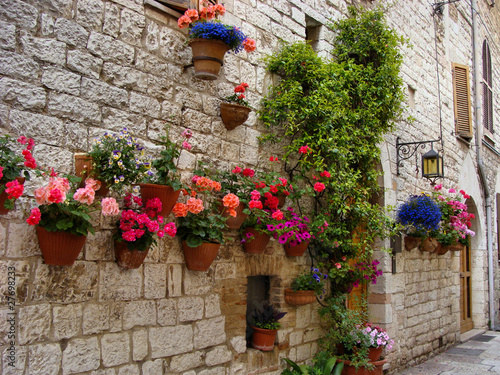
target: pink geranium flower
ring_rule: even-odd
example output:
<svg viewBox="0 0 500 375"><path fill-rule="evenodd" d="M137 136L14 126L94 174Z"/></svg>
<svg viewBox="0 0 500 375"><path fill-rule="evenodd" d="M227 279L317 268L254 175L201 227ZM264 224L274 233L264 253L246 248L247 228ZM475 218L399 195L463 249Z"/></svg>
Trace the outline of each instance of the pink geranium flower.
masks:
<svg viewBox="0 0 500 375"><path fill-rule="evenodd" d="M118 204L115 199L116 198L103 198L103 199L101 203L102 207L102 214L105 216L114 216L119 214L120 212Z"/></svg>
<svg viewBox="0 0 500 375"><path fill-rule="evenodd" d="M93 187L88 186L85 188L80 188L74 193L73 198L74 199L79 202L84 204L91 205L93 202L95 198L95 190L91 188Z"/></svg>
<svg viewBox="0 0 500 375"><path fill-rule="evenodd" d="M17 199L22 195L24 190L24 186L17 181L16 179L5 184L6 188L4 192L8 194L8 199Z"/></svg>
<svg viewBox="0 0 500 375"><path fill-rule="evenodd" d="M325 184L318 182L314 184L314 190L317 192L321 192L326 189Z"/></svg>
<svg viewBox="0 0 500 375"><path fill-rule="evenodd" d="M40 208L35 208L31 210L31 213L27 220L26 220L29 225L37 225L39 222L41 218L41 213L39 209Z"/></svg>

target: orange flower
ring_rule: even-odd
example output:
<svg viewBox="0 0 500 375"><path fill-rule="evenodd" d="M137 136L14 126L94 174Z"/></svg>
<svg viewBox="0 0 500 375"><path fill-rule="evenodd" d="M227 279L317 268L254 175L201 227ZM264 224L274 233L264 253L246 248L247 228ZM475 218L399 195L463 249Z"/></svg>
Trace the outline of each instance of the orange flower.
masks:
<svg viewBox="0 0 500 375"><path fill-rule="evenodd" d="M213 181L211 182L213 182L212 187L215 191L220 191L221 189L221 184L219 182Z"/></svg>
<svg viewBox="0 0 500 375"><path fill-rule="evenodd" d="M189 9L185 11L184 15L188 16L191 20L191 22L194 22L198 20L199 18L198 11L197 13L196 9Z"/></svg>
<svg viewBox="0 0 500 375"><path fill-rule="evenodd" d="M229 215L233 217L236 217L237 216L237 212L233 209L232 208L228 210Z"/></svg>
<svg viewBox="0 0 500 375"><path fill-rule="evenodd" d="M213 8L217 17L219 15L224 15L226 11L225 7L221 4L217 4L213 6Z"/></svg>
<svg viewBox="0 0 500 375"><path fill-rule="evenodd" d="M231 193L228 193L223 199L223 203L224 207L226 207L230 209L229 213L230 212L236 208L240 204L239 199L235 194Z"/></svg>
<svg viewBox="0 0 500 375"><path fill-rule="evenodd" d="M204 202L200 199L194 198L189 198L186 204L187 208L188 211L194 214L197 214L204 210L203 203Z"/></svg>
<svg viewBox="0 0 500 375"><path fill-rule="evenodd" d="M173 208L172 212L174 213L175 217L183 217L187 216L188 210L188 208L186 204L178 202L175 205Z"/></svg>
<svg viewBox="0 0 500 375"><path fill-rule="evenodd" d="M178 19L178 24L179 28L183 28L188 27L191 22L191 18L185 14Z"/></svg>
<svg viewBox="0 0 500 375"><path fill-rule="evenodd" d="M246 52L253 52L256 48L256 44L255 40L248 38L246 38L243 43L244 48Z"/></svg>

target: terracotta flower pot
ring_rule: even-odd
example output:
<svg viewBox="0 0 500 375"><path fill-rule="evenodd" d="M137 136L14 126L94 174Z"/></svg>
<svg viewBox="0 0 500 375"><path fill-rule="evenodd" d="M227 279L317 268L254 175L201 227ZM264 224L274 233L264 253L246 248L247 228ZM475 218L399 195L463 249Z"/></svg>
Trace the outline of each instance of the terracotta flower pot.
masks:
<svg viewBox="0 0 500 375"><path fill-rule="evenodd" d="M98 178L94 171L93 161L92 157L86 154L80 153L74 154L75 164L75 172L76 176L82 178L79 187L81 188L85 186L85 179L90 177L95 179L101 183L101 187L94 193L98 196L104 197L109 194L109 185L103 181Z"/></svg>
<svg viewBox="0 0 500 375"><path fill-rule="evenodd" d="M222 102L220 106L220 111L222 120L227 130L232 130L238 126L244 123L248 118L251 108L241 105L233 103Z"/></svg>
<svg viewBox="0 0 500 375"><path fill-rule="evenodd" d="M287 256L302 256L305 252L309 244L309 242L307 241L303 241L301 242L295 246L290 246L290 243L286 243L284 246L285 251Z"/></svg>
<svg viewBox="0 0 500 375"><path fill-rule="evenodd" d="M191 39L188 43L192 50L195 72L194 76L199 79L208 80L214 80L218 78L219 72L223 62L225 53L230 49L228 45L218 40L196 39Z"/></svg>
<svg viewBox="0 0 500 375"><path fill-rule="evenodd" d="M351 361L338 359L337 362L344 362L344 367L341 374L344 375L383 375L383 365L388 361L384 359L379 361L371 362L370 363L375 366L372 370L369 370L365 367L360 367L356 370L355 366L351 365Z"/></svg>
<svg viewBox="0 0 500 375"><path fill-rule="evenodd" d="M86 236L79 236L71 233L58 231L54 232L50 232L37 225L36 230L39 244L45 263L49 265L68 266L72 265L80 253L86 240Z"/></svg>
<svg viewBox="0 0 500 375"><path fill-rule="evenodd" d="M435 250L434 252L439 255L443 255L447 253L449 250L449 245L444 245L440 243L438 243L438 245Z"/></svg>
<svg viewBox="0 0 500 375"><path fill-rule="evenodd" d="M438 245L437 239L435 238L427 237L429 238L424 239L421 244L420 246L420 250L428 252L433 252L436 248Z"/></svg>
<svg viewBox="0 0 500 375"><path fill-rule="evenodd" d="M245 253L254 254L262 254L270 240L270 236L264 233L259 233L256 229L248 227L250 228L246 228L243 237L246 241L243 244L244 249ZM254 238L252 239L247 239L247 233L253 234Z"/></svg>
<svg viewBox="0 0 500 375"><path fill-rule="evenodd" d="M0 215L4 215L10 212L11 210L4 207L4 205L5 203L8 198L8 194L7 194L4 189L0 195ZM18 184L24 185L25 179L24 177L16 177L16 180L20 183Z"/></svg>
<svg viewBox="0 0 500 375"><path fill-rule="evenodd" d="M371 347L369 349L368 355L369 361L374 362L378 361L381 358L383 350L383 347L380 346L375 348Z"/></svg>
<svg viewBox="0 0 500 375"><path fill-rule="evenodd" d="M192 248L187 245L186 241L182 241L182 247L186 263L188 270L195 271L207 271L217 256L219 249L221 245L216 243L203 243L200 246Z"/></svg>
<svg viewBox="0 0 500 375"><path fill-rule="evenodd" d="M114 245L115 257L119 266L123 268L130 269L136 269L140 267L143 263L148 253L149 248L143 251L135 250L137 249L132 250L128 249L126 242L118 241L114 241Z"/></svg>
<svg viewBox="0 0 500 375"><path fill-rule="evenodd" d="M294 291L291 289L285 289L285 301L290 305L304 305L312 303L316 301L316 296L314 291L310 290L306 290Z"/></svg>
<svg viewBox="0 0 500 375"><path fill-rule="evenodd" d="M222 206L222 199L221 202L221 206L222 216L229 218L226 221L226 226L230 229L240 229L241 226L246 219L248 215L243 213L243 211L245 208L245 204L241 202L240 202L239 206L235 209L237 216L236 217L230 216L226 208Z"/></svg>
<svg viewBox="0 0 500 375"><path fill-rule="evenodd" d="M422 239L418 237L416 237L405 235L404 240L405 249L409 251L420 246Z"/></svg>
<svg viewBox="0 0 500 375"><path fill-rule="evenodd" d="M172 187L164 185L150 184L139 184L142 198L144 206L148 200L158 197L162 204L162 209L160 213L161 216L165 217L169 215L178 199L181 190L174 191Z"/></svg>
<svg viewBox="0 0 500 375"><path fill-rule="evenodd" d="M462 244L457 242L457 244L449 245L448 247L450 251L461 251L465 249L465 245Z"/></svg>
<svg viewBox="0 0 500 375"><path fill-rule="evenodd" d="M275 337L276 339L277 330L271 330L259 328L252 326L254 331L252 337L252 347L259 350L264 351L272 351L274 347Z"/></svg>

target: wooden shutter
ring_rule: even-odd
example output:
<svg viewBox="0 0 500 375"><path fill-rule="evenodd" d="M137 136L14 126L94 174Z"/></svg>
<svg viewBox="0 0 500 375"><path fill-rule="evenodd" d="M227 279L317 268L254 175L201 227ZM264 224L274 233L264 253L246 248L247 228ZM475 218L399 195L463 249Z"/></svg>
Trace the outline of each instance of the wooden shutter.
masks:
<svg viewBox="0 0 500 375"><path fill-rule="evenodd" d="M492 78L491 55L489 47L486 39L483 44L483 86L483 124L486 129L492 133L493 133L493 82Z"/></svg>
<svg viewBox="0 0 500 375"><path fill-rule="evenodd" d="M146 4L158 9L162 10L176 17L181 17L185 10L190 9L195 9L199 10L203 5L204 0L144 0L144 4ZM219 0L205 0L209 4L217 4Z"/></svg>
<svg viewBox="0 0 500 375"><path fill-rule="evenodd" d="M452 64L453 70L453 82L454 104L455 123L456 133L463 138L470 139L472 138L472 127L471 104L470 91L469 72L469 68L464 65L454 63Z"/></svg>

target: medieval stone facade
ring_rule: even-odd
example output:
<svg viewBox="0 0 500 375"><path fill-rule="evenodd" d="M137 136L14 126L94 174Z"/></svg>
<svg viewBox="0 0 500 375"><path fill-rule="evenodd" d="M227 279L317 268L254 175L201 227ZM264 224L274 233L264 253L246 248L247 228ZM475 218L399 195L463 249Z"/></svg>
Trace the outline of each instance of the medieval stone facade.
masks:
<svg viewBox="0 0 500 375"><path fill-rule="evenodd" d="M282 246L272 241L262 256L243 254L237 231L227 233L229 238L208 272L187 271L178 239L162 239L138 270L123 270L114 262L111 221L95 217L96 234L90 236L74 267L50 267L43 262L33 227L25 223L29 202L20 201L16 210L0 218L0 290L6 296L9 269L15 269L15 314L4 297L0 306L0 339L2 375L88 374L97 375L159 375L281 374L283 356L302 363L314 357L321 330L315 304L296 308L285 303L283 293L295 275L310 265L309 259L286 258ZM256 53L226 54L220 78L215 81L194 80L190 48L184 44L187 33L177 27L177 18L150 0L0 0L0 133L31 136L36 141L35 158L61 172L74 172L74 153L88 151L93 138L126 127L150 150L162 136L164 122L170 124L175 134L189 127L194 133L192 151L183 150L178 165L187 179L198 161L212 161L223 167L237 164L255 168L278 151L260 148L257 138L264 130L253 113L244 125L227 132L218 113L219 98L230 95L235 84L249 82L249 103L256 107L273 78L266 72L261 58L278 50L280 42L310 39L321 56L328 58L333 35L328 26L330 20L345 16L348 5L376 6L379 1L310 0L225 0L224 23L237 25L258 42ZM403 79L408 91L408 113L415 121L398 123L395 134L388 134L381 148L385 205L396 205L412 194L432 189L415 169L415 157L406 160L396 173L396 136L402 143L442 138L446 188L464 188L471 196L469 203L476 215L471 251L470 318L476 329L497 323L499 292L496 194L500 193L499 155L500 97L500 12L493 0L477 0L477 15L473 22L471 2L463 1L445 4L437 14L427 0L398 1L385 12L390 26L409 39L411 46L404 49ZM416 362L459 341L464 305L461 300L460 253L440 255L413 250L390 255L377 251L384 273L377 285L370 286L370 319L386 328L397 343L389 357L389 372ZM269 275L270 300L286 312L274 351L266 353L247 348L245 336L248 276ZM472 139L465 139L455 134L452 62L469 67L471 91L472 113ZM490 46L493 82L493 132L483 132L481 81L474 85L475 66L480 80L483 73L482 45L485 40ZM15 361L9 360L11 333L15 333ZM477 169L482 159L485 175L484 186ZM488 273L493 272L493 284L488 284Z"/></svg>

